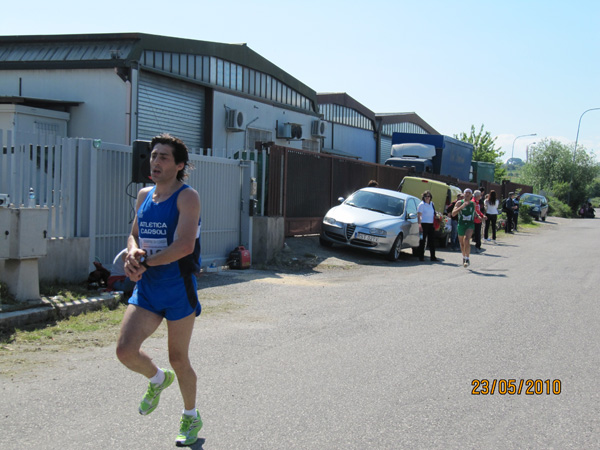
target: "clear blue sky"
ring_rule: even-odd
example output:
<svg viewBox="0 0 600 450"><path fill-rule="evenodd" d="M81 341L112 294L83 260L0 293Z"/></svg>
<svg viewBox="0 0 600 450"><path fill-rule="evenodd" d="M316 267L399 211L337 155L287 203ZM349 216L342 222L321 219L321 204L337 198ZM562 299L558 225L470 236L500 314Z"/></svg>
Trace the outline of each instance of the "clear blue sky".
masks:
<svg viewBox="0 0 600 450"><path fill-rule="evenodd" d="M318 92L345 92L375 112L415 112L442 134L453 135L484 124L509 158L515 137L536 132L538 137L517 139L513 155L524 159L526 146L542 138L551 138L574 144L580 115L589 108L600 107L600 4L597 0L547 1L437 0L306 1L301 2L232 0L190 2L182 0L133 2L109 0L90 2L24 0L3 5L1 35L138 32L227 43L247 43L251 48ZM600 156L600 110L586 113L581 124L579 143Z"/></svg>

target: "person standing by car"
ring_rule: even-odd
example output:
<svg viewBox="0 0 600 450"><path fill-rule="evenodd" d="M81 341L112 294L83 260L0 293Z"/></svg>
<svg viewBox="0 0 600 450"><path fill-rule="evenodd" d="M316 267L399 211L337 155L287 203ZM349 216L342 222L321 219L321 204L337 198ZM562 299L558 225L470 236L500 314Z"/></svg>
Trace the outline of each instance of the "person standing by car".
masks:
<svg viewBox="0 0 600 450"><path fill-rule="evenodd" d="M515 206L514 201L514 192L509 192L509 198L505 202L505 207L504 211L505 211L507 216L505 232L508 233L512 233L512 230L514 222L514 210Z"/></svg>
<svg viewBox="0 0 600 450"><path fill-rule="evenodd" d="M435 254L435 243L434 226L435 210L432 201L432 193L427 189L422 196L422 201L417 208L417 212L420 236L419 255L419 260L424 261L425 245L426 240L428 244L430 252L430 261L437 261Z"/></svg>
<svg viewBox="0 0 600 450"><path fill-rule="evenodd" d="M496 225L498 213L499 201L496 194L495 190L491 190L488 197L485 201L485 210L487 219L485 223L484 235L484 239L489 242L490 241L496 242ZM490 224L492 229L492 239L489 238L489 232Z"/></svg>
<svg viewBox="0 0 600 450"><path fill-rule="evenodd" d="M456 200L449 204L447 208L447 213L450 218L451 222L451 233L450 242L452 250L460 250L460 244L458 238L458 218L452 214L455 206L457 202L463 199L463 193L457 193Z"/></svg>
<svg viewBox="0 0 600 450"><path fill-rule="evenodd" d="M518 231L518 223L519 209L520 195L516 195L516 196L513 200L513 217L514 231Z"/></svg>
<svg viewBox="0 0 600 450"><path fill-rule="evenodd" d="M475 190L473 194L473 200L476 206L476 212L474 222L475 227L473 236L475 244L475 249L476 253L480 253L481 249L481 232L483 220L485 219L484 212L485 211L482 196L482 192L479 190Z"/></svg>

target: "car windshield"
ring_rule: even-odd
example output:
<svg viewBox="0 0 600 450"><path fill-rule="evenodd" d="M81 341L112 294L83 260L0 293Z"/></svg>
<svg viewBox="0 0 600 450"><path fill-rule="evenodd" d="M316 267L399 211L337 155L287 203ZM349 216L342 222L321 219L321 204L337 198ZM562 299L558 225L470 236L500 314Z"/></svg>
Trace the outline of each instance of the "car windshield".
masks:
<svg viewBox="0 0 600 450"><path fill-rule="evenodd" d="M393 216L401 216L404 211L404 201L403 199L378 193L366 191L357 191L348 198L344 203L344 204L355 207L374 211Z"/></svg>
<svg viewBox="0 0 600 450"><path fill-rule="evenodd" d="M521 197L521 201L524 202L530 203L539 206L541 203L541 198L536 196L530 195L524 195Z"/></svg>

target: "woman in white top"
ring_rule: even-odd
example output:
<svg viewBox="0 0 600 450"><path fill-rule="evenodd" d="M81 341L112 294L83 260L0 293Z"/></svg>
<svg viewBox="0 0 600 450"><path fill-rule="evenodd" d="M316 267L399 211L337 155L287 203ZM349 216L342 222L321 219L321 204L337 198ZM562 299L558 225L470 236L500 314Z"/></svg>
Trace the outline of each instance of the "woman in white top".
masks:
<svg viewBox="0 0 600 450"><path fill-rule="evenodd" d="M432 200L432 193L427 189L422 196L422 202L418 205L417 210L419 229L421 236L419 248L419 257L420 261L424 261L425 243L427 241L429 245L430 255L430 261L437 261L435 254L435 246L434 223L435 212Z"/></svg>
<svg viewBox="0 0 600 450"><path fill-rule="evenodd" d="M495 243L496 237L496 223L498 214L499 202L495 190L491 190L488 197L485 201L486 215L488 220L485 221L484 237L486 241L490 241L489 236L489 228L491 224L492 230L492 238Z"/></svg>

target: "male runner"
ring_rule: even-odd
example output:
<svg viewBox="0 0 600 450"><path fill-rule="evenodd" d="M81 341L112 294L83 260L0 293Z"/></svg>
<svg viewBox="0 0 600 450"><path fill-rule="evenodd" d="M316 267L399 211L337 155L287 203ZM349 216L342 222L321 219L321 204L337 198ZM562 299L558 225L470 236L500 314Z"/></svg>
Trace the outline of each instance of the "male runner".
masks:
<svg viewBox="0 0 600 450"><path fill-rule="evenodd" d="M125 263L126 276L137 283L124 316L117 345L117 356L126 367L149 378L148 389L139 406L139 414L146 415L152 413L158 405L161 392L173 383L176 375L184 404L184 408L176 443L179 447L196 442L202 422L196 406L197 377L189 359L189 346L195 319L200 313L201 308L198 300L195 273L200 269L200 201L198 193L183 182L189 162L187 148L181 140L163 133L152 140L150 162L151 176L155 186L141 189L137 195L136 216L128 241L128 251ZM164 317L167 321L169 362L173 370L158 368L151 359L141 348L143 342L157 329Z"/></svg>

